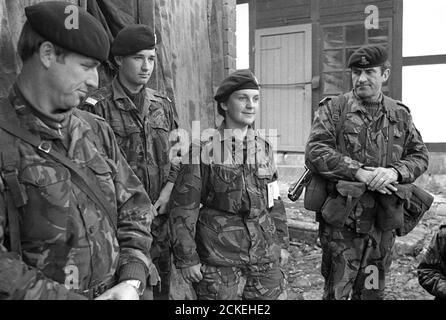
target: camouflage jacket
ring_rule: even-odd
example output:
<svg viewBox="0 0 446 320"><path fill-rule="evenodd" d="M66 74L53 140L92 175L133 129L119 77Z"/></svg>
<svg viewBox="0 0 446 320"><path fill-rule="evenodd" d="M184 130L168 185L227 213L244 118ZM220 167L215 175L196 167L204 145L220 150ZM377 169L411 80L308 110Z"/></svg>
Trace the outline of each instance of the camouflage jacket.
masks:
<svg viewBox="0 0 446 320"><path fill-rule="evenodd" d="M373 118L353 92L345 93L346 103L350 105L350 110L346 115L346 120L342 127L343 134L339 137L345 141L347 155L343 155L337 148L334 115L340 116L340 106L335 106L330 99L323 100L316 112L311 131L306 147L305 160L308 167L328 180L346 180L355 181L355 174L361 166L383 167L387 156L387 143L389 135L389 120L395 124L393 133L394 138L392 160L389 166L394 167L399 173L401 177L400 183L411 183L428 169L428 150L423 142L420 134L414 125L409 110L398 101L396 108L381 103L381 107Z"/></svg>
<svg viewBox="0 0 446 320"><path fill-rule="evenodd" d="M442 225L440 229L434 236L423 257L421 262L418 267L418 276L420 285L431 294L440 299L446 299L446 225Z"/></svg>
<svg viewBox="0 0 446 320"><path fill-rule="evenodd" d="M22 259L9 251L8 244L9 233L4 183L0 191L0 298L13 299L75 299L84 297L77 293L105 282L138 279L145 283L151 263L149 252L152 240L150 226L153 216L150 200L142 185L121 154L112 130L102 118L74 109L69 111L64 125L57 130L35 114L17 89L13 89L9 97L18 117L19 125L42 139L52 143L52 147L72 159L85 174L98 184L115 212L110 214L116 218L117 231L112 226L96 203L92 202L88 196L71 181L70 171L47 155L28 144L17 139L20 157L19 180L26 190L28 200L20 217L20 236L22 248ZM0 135L6 135L6 131L0 130ZM92 122L86 121L87 115Z"/></svg>
<svg viewBox="0 0 446 320"><path fill-rule="evenodd" d="M281 247L286 248L288 244L288 233L285 210L281 200L274 200L275 204L272 209L268 209L267 188L268 184L277 180L277 170L274 163L273 150L268 143L250 128L252 143L244 143L240 140L232 139L231 135L223 136L224 123L217 131L218 135L198 145L192 146L190 155L201 155L201 159L188 159L188 164L183 161L170 201L171 212L169 218L172 245L177 268L183 268L198 264L200 261L212 265L227 266L270 263L278 260ZM242 161L244 157L252 161Z"/></svg>
<svg viewBox="0 0 446 320"><path fill-rule="evenodd" d="M178 172L179 166L170 164L169 155L170 146L169 135L171 131L178 128L178 120L174 107L168 98L148 88L144 88L144 105L136 107L132 101L126 94L116 77L109 86L100 89L87 98L80 108L103 117L111 126L116 136L118 143L130 166L143 183L153 203L157 200L162 189L167 181L174 182Z"/></svg>

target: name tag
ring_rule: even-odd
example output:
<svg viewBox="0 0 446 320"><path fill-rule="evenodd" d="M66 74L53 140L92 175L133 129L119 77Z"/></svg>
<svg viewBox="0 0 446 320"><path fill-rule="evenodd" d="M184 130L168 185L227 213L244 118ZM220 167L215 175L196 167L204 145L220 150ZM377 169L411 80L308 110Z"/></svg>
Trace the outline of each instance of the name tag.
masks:
<svg viewBox="0 0 446 320"><path fill-rule="evenodd" d="M275 181L267 184L268 192L268 208L272 208L274 205L274 200L278 200L280 195L279 188L277 181Z"/></svg>

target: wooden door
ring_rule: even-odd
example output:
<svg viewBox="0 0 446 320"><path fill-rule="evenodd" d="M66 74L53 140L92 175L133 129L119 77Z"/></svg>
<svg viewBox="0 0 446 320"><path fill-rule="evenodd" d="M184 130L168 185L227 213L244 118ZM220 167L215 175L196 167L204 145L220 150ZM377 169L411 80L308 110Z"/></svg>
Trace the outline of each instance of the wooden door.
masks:
<svg viewBox="0 0 446 320"><path fill-rule="evenodd" d="M311 128L311 79L312 75L311 64L311 24L262 29L256 30L255 73L259 80L261 87L260 115L259 120L256 124L257 129L277 129L277 151L303 151Z"/></svg>

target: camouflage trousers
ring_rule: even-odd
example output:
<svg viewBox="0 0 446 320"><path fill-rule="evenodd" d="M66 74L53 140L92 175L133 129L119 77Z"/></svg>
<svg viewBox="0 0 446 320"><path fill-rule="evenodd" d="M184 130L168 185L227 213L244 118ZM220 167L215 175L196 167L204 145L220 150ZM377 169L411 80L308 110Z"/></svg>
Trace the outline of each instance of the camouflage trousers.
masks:
<svg viewBox="0 0 446 320"><path fill-rule="evenodd" d="M168 300L169 296L169 292L171 271L171 255L168 225L168 215L166 214L156 216L152 223L151 230L152 230L153 242L150 252L152 260L156 267L161 281L153 289L153 296L155 300Z"/></svg>
<svg viewBox="0 0 446 320"><path fill-rule="evenodd" d="M321 272L325 280L323 300L340 300L344 299L361 300L382 300L384 297L385 281L385 277L390 268L392 256L392 249L395 239L395 235L394 231L383 231L374 227L368 234L360 234L351 229L344 227L340 229L332 227L322 220L319 226L319 235L322 247L322 255Z"/></svg>
<svg viewBox="0 0 446 320"><path fill-rule="evenodd" d="M198 283L194 285L198 300L282 300L286 299L286 292L284 289L284 276L280 268L277 263L271 263L262 266L254 265L248 265L243 267L227 266L215 266L203 264L201 268L203 279Z"/></svg>

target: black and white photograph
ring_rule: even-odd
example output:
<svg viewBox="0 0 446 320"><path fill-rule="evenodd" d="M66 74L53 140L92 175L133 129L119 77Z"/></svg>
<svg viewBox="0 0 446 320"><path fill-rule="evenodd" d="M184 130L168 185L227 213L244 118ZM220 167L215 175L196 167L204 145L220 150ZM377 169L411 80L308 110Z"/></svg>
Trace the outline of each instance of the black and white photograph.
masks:
<svg viewBox="0 0 446 320"><path fill-rule="evenodd" d="M437 0L0 0L0 300L149 300L150 310L177 319L245 317L269 318L309 302L316 310L321 300L446 300L446 104L443 73L446 69L446 1Z"/></svg>

